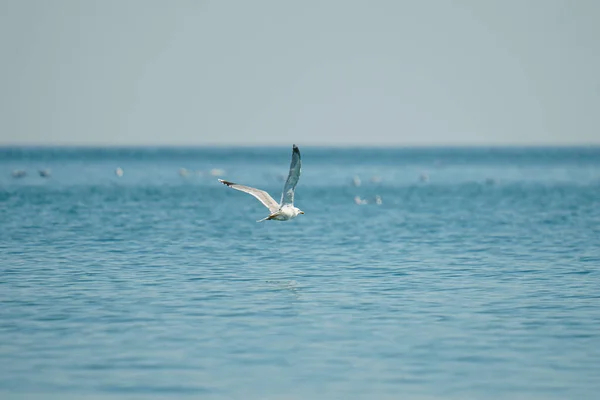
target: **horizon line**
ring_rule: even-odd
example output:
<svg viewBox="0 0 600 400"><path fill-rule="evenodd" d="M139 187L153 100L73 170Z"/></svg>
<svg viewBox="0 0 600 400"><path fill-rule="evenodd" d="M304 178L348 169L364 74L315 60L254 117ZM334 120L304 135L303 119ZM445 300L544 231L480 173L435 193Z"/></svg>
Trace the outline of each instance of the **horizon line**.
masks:
<svg viewBox="0 0 600 400"><path fill-rule="evenodd" d="M171 148L175 149L186 148L279 148L291 146L293 144L304 147L319 148L370 148L374 149L379 148L393 148L397 149L404 148L567 148L600 147L600 143L507 143L503 144L495 143L457 143L423 144L414 143L410 144L391 143L371 144L348 143L341 145L338 143L324 143L320 144L314 143L301 144L301 142L297 142L286 144L262 143L237 143L233 144L223 143L185 144L111 144L89 143L41 143L37 144L29 143L0 143L0 149L13 148L74 148L107 149L152 148Z"/></svg>

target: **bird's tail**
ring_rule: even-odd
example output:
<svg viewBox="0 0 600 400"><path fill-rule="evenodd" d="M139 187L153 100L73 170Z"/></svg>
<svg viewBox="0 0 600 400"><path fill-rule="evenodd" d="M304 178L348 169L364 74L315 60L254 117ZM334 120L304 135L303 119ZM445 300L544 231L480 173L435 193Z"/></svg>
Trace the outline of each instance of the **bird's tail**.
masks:
<svg viewBox="0 0 600 400"><path fill-rule="evenodd" d="M271 220L276 216L279 214L276 212L272 214L271 214L268 216L262 219L257 221L258 222L262 222L266 220Z"/></svg>

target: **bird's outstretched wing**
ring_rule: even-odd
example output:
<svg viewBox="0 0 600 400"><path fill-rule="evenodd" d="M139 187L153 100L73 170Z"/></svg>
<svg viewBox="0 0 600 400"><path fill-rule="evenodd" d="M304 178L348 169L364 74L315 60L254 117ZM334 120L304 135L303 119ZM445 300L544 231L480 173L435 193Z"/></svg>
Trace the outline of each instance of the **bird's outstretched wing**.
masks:
<svg viewBox="0 0 600 400"><path fill-rule="evenodd" d="M222 183L232 188L249 194L253 196L258 199L261 203L269 209L270 213L278 211L280 207L278 203L265 191L258 189L238 184L220 179L217 179Z"/></svg>
<svg viewBox="0 0 600 400"><path fill-rule="evenodd" d="M298 182L301 172L301 159L300 152L297 146L294 143L291 162L289 174L285 183L282 195L281 202L282 206L286 204L293 205L295 188Z"/></svg>

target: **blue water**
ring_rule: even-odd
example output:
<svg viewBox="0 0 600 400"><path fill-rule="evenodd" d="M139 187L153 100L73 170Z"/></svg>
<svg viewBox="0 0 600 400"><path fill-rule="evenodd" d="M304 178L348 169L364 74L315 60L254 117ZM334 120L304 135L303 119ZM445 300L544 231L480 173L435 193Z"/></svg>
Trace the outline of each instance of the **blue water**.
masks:
<svg viewBox="0 0 600 400"><path fill-rule="evenodd" d="M596 399L600 390L600 148L428 149L329 149L300 146L304 169L296 194L296 205L307 213L290 222L254 222L267 215L267 209L250 196L221 185L207 170L224 169L223 178L269 190L278 201L292 151L287 148L123 149L0 149L0 391L1 399L40 398L80 399L181 398L227 399ZM27 170L27 177L12 178L14 169ZM51 169L52 177L39 177L37 169ZM185 178L177 174L181 167L193 172ZM363 184L354 187L351 180L358 174ZM367 200L369 204L355 205L354 196ZM120 179L114 172L118 166L125 171Z"/></svg>

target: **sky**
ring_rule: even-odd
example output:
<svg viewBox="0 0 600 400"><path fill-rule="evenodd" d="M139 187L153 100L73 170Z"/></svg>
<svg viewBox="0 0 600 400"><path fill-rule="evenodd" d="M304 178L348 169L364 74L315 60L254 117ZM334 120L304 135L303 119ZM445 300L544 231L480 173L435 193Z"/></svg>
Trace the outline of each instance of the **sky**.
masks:
<svg viewBox="0 0 600 400"><path fill-rule="evenodd" d="M386 0L227 1L167 0L0 0L0 145L174 145L332 145L336 146L521 145L600 145L600 0L424 0L420 1Z"/></svg>

